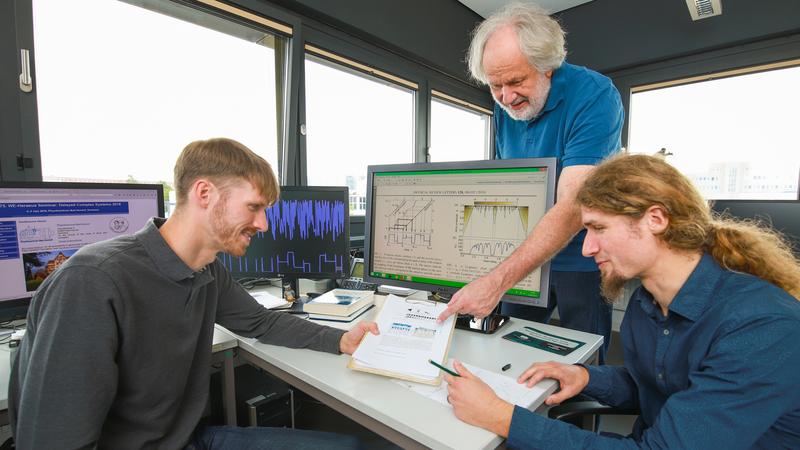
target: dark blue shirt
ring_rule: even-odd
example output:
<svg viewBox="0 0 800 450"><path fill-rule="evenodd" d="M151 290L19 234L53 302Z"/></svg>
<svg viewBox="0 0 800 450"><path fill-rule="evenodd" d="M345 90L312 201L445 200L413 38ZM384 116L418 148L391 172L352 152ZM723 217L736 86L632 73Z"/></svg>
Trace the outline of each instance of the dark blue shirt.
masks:
<svg viewBox="0 0 800 450"><path fill-rule="evenodd" d="M557 176L563 168L574 165L595 165L620 148L620 137L624 115L619 93L608 78L598 73L582 67L565 63L553 72L550 91L545 105L540 115L530 121L516 121L497 105L493 108L496 133L496 153L498 159L542 157L554 157L558 159ZM581 254L584 230L552 261L551 269L559 271L596 271L597 267L592 258L584 258Z"/></svg>
<svg viewBox="0 0 800 450"><path fill-rule="evenodd" d="M800 367L800 301L777 287L753 276L722 269L709 255L705 255L669 306L668 316L664 317L650 293L641 286L632 296L621 329L625 363L623 367L589 366L590 381L584 393L613 406L639 405L641 413L630 436L601 436L558 421L548 419L518 407L514 411L508 442L514 448L588 448L597 449L630 448L721 449L800 449L800 389L796 386Z"/></svg>

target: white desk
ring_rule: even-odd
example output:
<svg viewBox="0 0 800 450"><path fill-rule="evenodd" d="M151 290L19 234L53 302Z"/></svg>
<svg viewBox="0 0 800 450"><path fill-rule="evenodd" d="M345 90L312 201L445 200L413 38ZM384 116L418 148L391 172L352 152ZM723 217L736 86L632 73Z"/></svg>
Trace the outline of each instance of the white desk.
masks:
<svg viewBox="0 0 800 450"><path fill-rule="evenodd" d="M349 356L273 346L237 336L218 326L215 330L213 343L214 361L223 363L223 400L227 424L236 424L233 366L234 349L242 360L266 370L403 448L466 449L494 449L504 441L497 435L459 421L454 415L451 408L417 394L386 377L346 369ZM566 363L585 362L593 356L602 343L601 336L514 319L494 335L487 335L456 329L449 356L485 369L500 372L500 367L510 362L512 366L505 374L516 377L533 362L554 360ZM502 339L502 335L526 325L588 343L565 358L523 345ZM7 416L7 397L10 365L7 344L0 347L0 370L0 419ZM548 395L557 388L554 380L544 380ZM364 316L369 320L377 313L377 307ZM544 394L531 408L536 409L544 400Z"/></svg>
<svg viewBox="0 0 800 450"><path fill-rule="evenodd" d="M463 423L455 417L451 408L416 393L386 377L346 369L350 357L346 355L335 355L307 350L292 349L264 344L254 339L238 338L238 356L245 361L261 368L312 396L348 417L404 448L463 449L494 449L502 443L503 439L488 431ZM587 362L602 344L602 336L514 319L492 336L456 329L449 356L476 366L497 372L507 363L513 364L505 375L516 377L533 362L546 361L558 361L566 363ZM503 335L526 325L561 336L586 342L584 346L565 357L502 339ZM531 408L536 409L557 386L555 380L544 380L543 385L548 390ZM365 313L365 319L370 320L376 312Z"/></svg>
<svg viewBox="0 0 800 450"><path fill-rule="evenodd" d="M238 345L238 340L236 336L219 326L215 326L212 347L212 363L222 363L222 373L221 371L223 390L222 395L223 411L226 425L237 425L235 397L234 370L234 350Z"/></svg>

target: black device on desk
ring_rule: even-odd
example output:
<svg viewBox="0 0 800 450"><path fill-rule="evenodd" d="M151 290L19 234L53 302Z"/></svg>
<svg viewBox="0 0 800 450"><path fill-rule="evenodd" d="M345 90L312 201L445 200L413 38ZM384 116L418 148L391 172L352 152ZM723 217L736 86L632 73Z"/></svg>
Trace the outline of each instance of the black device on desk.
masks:
<svg viewBox="0 0 800 450"><path fill-rule="evenodd" d="M379 286L375 283L371 283L363 281L364 267L364 262L363 258L351 258L351 269L349 278L341 280L340 287L344 289L361 290L367 290L376 291Z"/></svg>
<svg viewBox="0 0 800 450"><path fill-rule="evenodd" d="M487 334L492 334L495 332L508 322L511 317L494 312L483 319L476 319L471 315L459 315L456 320L456 328Z"/></svg>

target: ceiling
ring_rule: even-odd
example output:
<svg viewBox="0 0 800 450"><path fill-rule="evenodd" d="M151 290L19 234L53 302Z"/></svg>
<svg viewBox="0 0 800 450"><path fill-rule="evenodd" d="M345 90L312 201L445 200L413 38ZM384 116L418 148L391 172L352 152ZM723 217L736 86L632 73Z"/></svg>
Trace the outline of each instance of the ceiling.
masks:
<svg viewBox="0 0 800 450"><path fill-rule="evenodd" d="M458 0L463 4L480 15L485 18L495 11L505 5L518 0ZM593 0L541 0L531 1L529 0L525 3L534 3L540 6L552 14L558 12L592 1Z"/></svg>

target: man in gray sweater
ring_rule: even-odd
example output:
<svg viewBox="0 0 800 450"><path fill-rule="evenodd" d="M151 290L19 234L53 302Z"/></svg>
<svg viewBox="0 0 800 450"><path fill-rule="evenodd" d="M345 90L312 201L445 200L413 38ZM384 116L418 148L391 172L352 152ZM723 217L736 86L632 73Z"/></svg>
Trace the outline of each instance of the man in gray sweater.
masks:
<svg viewBox="0 0 800 450"><path fill-rule="evenodd" d="M193 142L184 149L175 166L177 206L169 220L155 218L137 233L84 247L43 283L30 303L27 330L12 368L9 392L9 412L17 449L110 448L114 449L249 448L353 448L359 441L334 434L293 430L262 428L211 427L196 429L207 402L214 323L219 323L235 333L271 344L336 353L352 353L367 330L377 334L375 323L361 323L348 333L263 308L235 282L215 256L221 251L242 256L256 231L267 231L265 208L277 200L279 187L269 163L239 143L225 138Z"/></svg>

